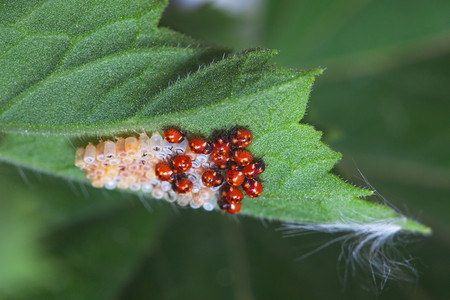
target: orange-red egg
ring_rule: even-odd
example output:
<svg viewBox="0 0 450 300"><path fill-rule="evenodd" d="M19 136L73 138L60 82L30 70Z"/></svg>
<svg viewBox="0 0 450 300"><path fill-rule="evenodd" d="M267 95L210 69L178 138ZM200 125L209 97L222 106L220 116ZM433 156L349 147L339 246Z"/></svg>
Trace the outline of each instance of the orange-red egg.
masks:
<svg viewBox="0 0 450 300"><path fill-rule="evenodd" d="M162 181L169 181L169 182L173 181L173 171L170 166L170 165L164 162L160 162L162 163L158 163L155 167L155 174L158 179Z"/></svg>
<svg viewBox="0 0 450 300"><path fill-rule="evenodd" d="M243 194L239 188L237 187L227 185L227 186L224 187L221 192L221 195L224 196L229 203L234 202L238 202L242 201L243 197Z"/></svg>
<svg viewBox="0 0 450 300"><path fill-rule="evenodd" d="M221 197L217 202L217 203L219 207L220 208L225 211L230 207L230 203L228 203L225 197Z"/></svg>
<svg viewBox="0 0 450 300"><path fill-rule="evenodd" d="M227 165L230 159L228 153L224 154L220 154L216 152L212 152L211 155L211 159L214 163L216 165L220 167L221 168L225 168Z"/></svg>
<svg viewBox="0 0 450 300"><path fill-rule="evenodd" d="M193 187L193 183L189 180L184 178L183 179L179 179L177 180L173 183L174 191L177 193L183 194L191 192Z"/></svg>
<svg viewBox="0 0 450 300"><path fill-rule="evenodd" d="M257 163L252 163L247 166L246 165L243 169L244 176L250 179L254 179L255 178L265 170L265 164L262 162L255 162Z"/></svg>
<svg viewBox="0 0 450 300"><path fill-rule="evenodd" d="M212 145L212 151L217 153L220 154L228 154L228 153L230 149L230 143L228 137L225 135L221 135L217 137L216 137L213 142Z"/></svg>
<svg viewBox="0 0 450 300"><path fill-rule="evenodd" d="M229 168L229 169L234 170L242 171L243 169L243 167L239 165L232 161L231 163L230 161Z"/></svg>
<svg viewBox="0 0 450 300"><path fill-rule="evenodd" d="M218 201L218 206L224 211L231 214L235 214L239 212L241 208L241 203L239 202L229 202L225 199L223 197L222 199Z"/></svg>
<svg viewBox="0 0 450 300"><path fill-rule="evenodd" d="M254 179L246 179L243 184L243 187L244 191L249 197L254 198L258 197L262 194L263 190L263 188L262 184L258 181Z"/></svg>
<svg viewBox="0 0 450 300"><path fill-rule="evenodd" d="M201 138L194 138L189 140L189 145L192 152L199 154L203 153L208 146L208 142L205 140Z"/></svg>
<svg viewBox="0 0 450 300"><path fill-rule="evenodd" d="M229 169L226 173L226 179L229 185L234 186L240 186L243 182L245 178L243 171Z"/></svg>
<svg viewBox="0 0 450 300"><path fill-rule="evenodd" d="M253 137L253 136L250 131L249 131L245 129L240 129L236 131L231 135L231 141L234 146L239 148L243 148L246 147L251 144Z"/></svg>
<svg viewBox="0 0 450 300"><path fill-rule="evenodd" d="M202 181L205 186L209 187L213 187L218 186L223 183L223 177L220 173L210 170L212 171L206 171L202 176Z"/></svg>
<svg viewBox="0 0 450 300"><path fill-rule="evenodd" d="M253 158L253 157L249 151L240 149L235 151L234 150L232 157L233 161L237 164L244 167L248 165L252 162Z"/></svg>
<svg viewBox="0 0 450 300"><path fill-rule="evenodd" d="M202 153L207 155L211 153L212 151L212 144L208 142L206 147L205 148Z"/></svg>
<svg viewBox="0 0 450 300"><path fill-rule="evenodd" d="M191 159L187 156L183 155L180 155L173 158L172 163L174 170L177 173L182 173L186 172L192 167L192 163Z"/></svg>
<svg viewBox="0 0 450 300"><path fill-rule="evenodd" d="M177 129L173 128L169 128L164 131L164 137L167 142L172 143L179 143L183 141L184 137L183 133Z"/></svg>
<svg viewBox="0 0 450 300"><path fill-rule="evenodd" d="M241 209L241 203L239 202L232 202L227 209L226 212L232 214L237 214Z"/></svg>

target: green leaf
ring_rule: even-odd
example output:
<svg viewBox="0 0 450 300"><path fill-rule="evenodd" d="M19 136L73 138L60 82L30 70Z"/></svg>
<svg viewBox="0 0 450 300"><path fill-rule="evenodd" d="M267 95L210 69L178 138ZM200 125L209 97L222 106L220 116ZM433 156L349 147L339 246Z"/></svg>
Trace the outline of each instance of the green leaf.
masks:
<svg viewBox="0 0 450 300"><path fill-rule="evenodd" d="M348 76L356 76L370 72L382 70L407 62L419 57L423 58L424 53L442 53L446 49L449 26L447 15L450 5L447 0L437 0L432 3L426 4L419 0L403 1L392 2L388 0L372 1L347 1L331 0L321 1L301 0L294 3L283 0L269 0L266 7L263 27L260 38L261 43L269 47L279 47L284 54L276 59L284 65L327 66L328 70L327 75L341 79ZM341 69L348 69L347 73L343 74ZM413 53L421 49L419 55Z"/></svg>
<svg viewBox="0 0 450 300"><path fill-rule="evenodd" d="M110 299L120 292L122 286L126 286L140 267L141 260L154 251L161 233L171 219L168 207L154 205L152 213L142 208L142 204L133 195L124 195L117 191L107 193L103 190L93 188L56 178L46 178L44 185L41 174L15 168L2 164L0 168L0 189L7 192L0 203L2 245L0 249L2 268L0 275L2 279L0 294L0 298L27 299L54 299L58 298L75 299Z"/></svg>
<svg viewBox="0 0 450 300"><path fill-rule="evenodd" d="M26 1L16 4L7 1L0 10L1 35L5 37L0 55L0 130L5 133L0 145L0 159L68 179L87 182L82 173L73 166L74 145L81 145L100 136L113 136L117 134L159 130L168 125L175 125L188 131L210 135L214 130L246 125L255 135L251 150L256 157L263 157L268 167L263 175L265 191L261 198L245 201L242 213L255 216L292 222L363 224L382 221L393 222L407 230L429 232L427 228L406 219L387 207L358 199L371 194L368 190L355 188L328 172L341 156L320 142L321 134L309 125L297 123L305 113L309 93L314 80L321 70L293 71L276 68L266 63L276 51L255 49L229 55L227 50L208 47L166 29L157 28L158 19L165 5L164 1L110 1L101 5L96 1L60 1L54 0L36 4Z"/></svg>
<svg viewBox="0 0 450 300"><path fill-rule="evenodd" d="M4 291L8 291L27 286L33 286L41 284L48 280L52 264L50 260L42 252L35 237L39 232L38 228L41 222L40 216L36 215L36 206L33 200L37 200L32 193L27 193L27 189L23 189L20 181L8 181L4 168L0 168L0 189L3 193L0 203L0 236L2 243L0 247L0 263L2 267L0 274L0 296ZM10 192L6 194L5 191L10 190L16 191L20 189L26 192L19 195L18 193ZM25 193L29 201L23 201Z"/></svg>

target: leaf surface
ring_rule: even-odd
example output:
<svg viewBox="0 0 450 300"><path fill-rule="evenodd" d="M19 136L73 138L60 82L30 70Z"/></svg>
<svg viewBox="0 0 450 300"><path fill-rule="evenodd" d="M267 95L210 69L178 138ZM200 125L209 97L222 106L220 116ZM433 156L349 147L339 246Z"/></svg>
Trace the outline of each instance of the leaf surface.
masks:
<svg viewBox="0 0 450 300"><path fill-rule="evenodd" d="M230 129L236 126L247 126L254 135L254 141L250 148L255 157L263 157L268 167L262 177L265 190L261 198L244 201L242 213L255 216L292 222L315 223L350 223L393 222L408 230L428 232L427 228L406 219L387 207L359 199L372 193L368 190L357 188L328 173L341 156L320 142L321 134L309 125L298 123L305 113L308 98L314 79L322 70L293 71L276 68L267 63L276 51L258 49L232 54L227 50L200 44L188 38L157 26L160 15L165 6L164 1L108 1L101 4L97 1L54 1L22 2L13 5L7 0L0 9L0 35L5 37L0 45L0 129L4 133L0 148L0 159L71 180L88 182L73 164L74 146L83 145L89 140L139 132L143 130L151 132L170 125L207 136L219 129Z"/></svg>

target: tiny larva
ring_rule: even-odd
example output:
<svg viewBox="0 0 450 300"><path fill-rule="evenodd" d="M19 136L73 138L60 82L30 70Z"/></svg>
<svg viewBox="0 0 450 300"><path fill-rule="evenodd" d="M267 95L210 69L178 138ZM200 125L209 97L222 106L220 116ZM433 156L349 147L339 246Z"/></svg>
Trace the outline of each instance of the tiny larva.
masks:
<svg viewBox="0 0 450 300"><path fill-rule="evenodd" d="M210 142L205 139L196 137L189 140L180 130L174 128L164 129L164 136L157 132L152 133L150 137L144 132L139 137L131 136L125 138L119 137L114 141L108 140L104 141L100 140L97 145L90 143L85 147L76 148L75 165L85 172L87 178L91 180L92 186L111 190L116 188L151 193L153 198L175 202L181 206L189 205L193 208L201 207L209 211L213 210L216 204L223 210L231 214L239 213L244 195L240 187L248 197L254 198L260 196L263 190L262 184L256 178L265 170L265 164L261 161L254 162L252 154L245 149L252 141L253 137L249 130L243 129L236 130L230 135L222 134L218 135Z"/></svg>

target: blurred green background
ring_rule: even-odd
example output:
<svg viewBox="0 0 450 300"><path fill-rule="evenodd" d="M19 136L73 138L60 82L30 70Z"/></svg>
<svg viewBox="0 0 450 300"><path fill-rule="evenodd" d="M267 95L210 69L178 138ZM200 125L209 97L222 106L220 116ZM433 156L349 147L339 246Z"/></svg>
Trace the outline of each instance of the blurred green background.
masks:
<svg viewBox="0 0 450 300"><path fill-rule="evenodd" d="M0 164L0 299L342 299L450 299L450 154L450 72L450 1L349 1L332 1L242 0L244 9L229 10L236 1L229 0L221 7L210 4L187 8L178 0L167 9L160 24L200 39L235 49L258 46L279 49L281 53L272 61L281 67L296 68L325 67L326 71L315 84L306 121L324 132L324 141L345 156L334 171L356 185L367 186L359 172L389 201L406 214L433 228L432 237L408 236L404 254L413 257L412 264L418 269L418 277L409 282L391 280L381 292L372 285L369 270L359 270L355 277L344 278L345 265L338 262L341 246L335 244L303 260L297 259L337 236L317 233L287 238L278 230L280 223L172 207L164 202L148 201L151 211L146 210L140 199L125 193L101 191L5 164Z"/></svg>

